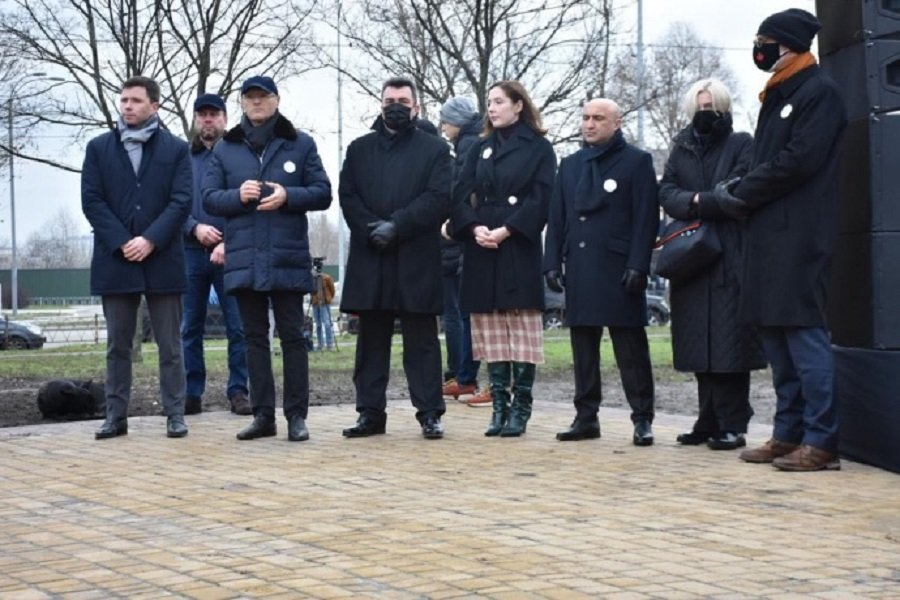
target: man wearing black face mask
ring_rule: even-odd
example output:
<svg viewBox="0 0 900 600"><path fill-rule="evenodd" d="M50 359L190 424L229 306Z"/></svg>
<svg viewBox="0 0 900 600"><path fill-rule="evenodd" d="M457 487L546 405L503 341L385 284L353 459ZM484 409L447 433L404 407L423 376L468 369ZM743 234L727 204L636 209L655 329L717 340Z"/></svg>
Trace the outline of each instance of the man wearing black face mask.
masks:
<svg viewBox="0 0 900 600"><path fill-rule="evenodd" d="M820 71L809 47L821 25L814 15L799 9L791 9L768 16L760 25L752 57L759 69L774 72L760 96L762 102L755 138L754 154L749 171L736 185L720 185L716 190L716 201L723 211L736 216L748 216L743 261L741 317L758 328L766 355L772 367L777 399L773 436L763 447L741 453L743 461L772 464L783 471L806 471L841 468L837 453L838 425L833 396L833 360L824 313L830 264L836 237L839 147L847 116L837 85Z"/></svg>
<svg viewBox="0 0 900 600"><path fill-rule="evenodd" d="M448 215L451 169L448 144L414 126L418 111L415 83L405 78L391 78L383 85L381 114L372 126L373 132L351 142L340 174L339 201L351 233L346 279L342 292L341 311L360 314L354 377L358 422L343 432L345 437L362 437L385 433L387 388L394 317L399 315L402 325L404 364L410 395L424 438L435 439L444 436L440 418L446 408L441 394L442 374L436 316L442 313L442 290L439 228Z"/></svg>

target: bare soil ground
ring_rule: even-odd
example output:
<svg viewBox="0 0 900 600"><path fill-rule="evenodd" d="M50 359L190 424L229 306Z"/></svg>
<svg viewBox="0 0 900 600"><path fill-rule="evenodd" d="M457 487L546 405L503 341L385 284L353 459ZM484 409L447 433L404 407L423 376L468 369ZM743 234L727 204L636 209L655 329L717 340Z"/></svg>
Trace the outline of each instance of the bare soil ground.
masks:
<svg viewBox="0 0 900 600"><path fill-rule="evenodd" d="M37 407L37 390L44 381L10 378L0 381L0 428L51 422L43 419ZM695 416L697 409L696 385L693 375L669 372L656 380L657 412ZM345 372L332 372L312 370L310 374L310 406L348 404L348 422L353 420L354 390L350 376ZM574 390L571 373L559 372L542 372L539 366L534 392L537 400L571 404ZM771 423L775 399L769 371L753 373L751 388L751 403L756 413L754 422ZM157 380L153 378L135 378L129 412L132 416L161 414ZM208 380L204 403L204 411L229 410L225 393L225 378ZM603 394L605 406L621 407L627 405L616 372L604 372ZM393 372L388 390L388 400L405 401L408 397L403 372ZM486 420L488 410L479 408L474 410L484 410Z"/></svg>

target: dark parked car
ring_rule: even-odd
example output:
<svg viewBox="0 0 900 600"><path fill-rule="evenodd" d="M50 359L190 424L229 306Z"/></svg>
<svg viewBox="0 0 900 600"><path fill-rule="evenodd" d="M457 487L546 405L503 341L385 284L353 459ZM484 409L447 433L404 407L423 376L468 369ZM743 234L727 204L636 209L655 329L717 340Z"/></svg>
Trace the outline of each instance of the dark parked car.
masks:
<svg viewBox="0 0 900 600"><path fill-rule="evenodd" d="M210 303L207 307L207 314L205 322L204 339L222 339L226 337L226 330L224 316L219 304ZM146 343L154 340L148 309L145 303L141 303L141 313L142 341Z"/></svg>
<svg viewBox="0 0 900 600"><path fill-rule="evenodd" d="M545 329L558 329L567 325L565 314L565 292L554 292L545 286L545 307L543 321ZM668 323L670 318L670 310L663 296L647 293L648 321L649 325L664 325Z"/></svg>
<svg viewBox="0 0 900 600"><path fill-rule="evenodd" d="M0 349L41 349L47 340L41 328L34 324L27 321L18 322L5 319L0 322Z"/></svg>

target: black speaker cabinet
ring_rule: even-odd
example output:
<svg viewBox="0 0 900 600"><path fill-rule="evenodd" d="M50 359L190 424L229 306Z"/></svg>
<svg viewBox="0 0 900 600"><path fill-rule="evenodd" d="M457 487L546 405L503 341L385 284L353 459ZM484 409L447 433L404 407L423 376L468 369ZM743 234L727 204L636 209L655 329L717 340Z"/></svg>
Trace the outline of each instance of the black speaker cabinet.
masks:
<svg viewBox="0 0 900 600"><path fill-rule="evenodd" d="M848 125L843 142L839 180L840 199L839 204L839 233L900 232L900 152L897 147L900 142L900 114L885 113L851 121Z"/></svg>
<svg viewBox="0 0 900 600"><path fill-rule="evenodd" d="M849 119L853 120L865 117L872 113L888 112L900 109L900 39L872 40L848 46L820 59L822 67L840 86L847 108Z"/></svg>
<svg viewBox="0 0 900 600"><path fill-rule="evenodd" d="M828 323L834 344L851 348L881 349L900 350L900 266L900 232L882 233L843 234L838 236L832 267L832 274L827 306Z"/></svg>
<svg viewBox="0 0 900 600"><path fill-rule="evenodd" d="M822 29L818 35L818 46L820 55L824 57L847 46L868 40L896 36L900 31L900 0L817 0L816 5L817 16L822 23Z"/></svg>

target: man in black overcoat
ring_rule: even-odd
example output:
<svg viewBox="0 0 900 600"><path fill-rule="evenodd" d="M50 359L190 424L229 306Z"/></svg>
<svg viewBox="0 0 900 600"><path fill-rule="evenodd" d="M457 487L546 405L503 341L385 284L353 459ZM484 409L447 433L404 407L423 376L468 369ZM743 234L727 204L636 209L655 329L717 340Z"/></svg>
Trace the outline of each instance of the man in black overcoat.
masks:
<svg viewBox="0 0 900 600"><path fill-rule="evenodd" d="M609 330L626 397L632 409L633 444L645 446L653 444L654 385L646 333L647 309L645 292L652 248L659 222L656 177L650 155L625 142L621 129L621 112L616 103L608 99L595 99L584 104L582 120L583 148L562 160L557 174L545 243L544 269L547 286L556 291L566 290L566 306L574 361L576 417L569 429L557 434L558 441L570 441L601 437L597 414L601 401L601 388L599 350L604 326Z"/></svg>
<svg viewBox="0 0 900 600"><path fill-rule="evenodd" d="M762 447L742 453L741 458L747 462L772 463L781 470L804 471L841 468L837 453L838 425L833 393L833 359L824 313L832 253L837 234L838 172L840 142L846 125L846 111L837 85L821 72L809 48L821 25L814 15L799 9L790 9L765 18L758 30L753 57L758 68L773 73L763 92L750 171L734 186L721 185L714 191L721 208L736 216L748 216L743 261L741 318L758 327L763 348L772 369L777 401L772 438Z"/></svg>
<svg viewBox="0 0 900 600"><path fill-rule="evenodd" d="M399 316L402 328L404 369L412 402L425 439L435 439L444 436L440 418L446 409L441 393L442 381L441 356L436 317L443 312L439 226L448 216L451 166L448 145L439 137L423 132L413 124L418 111L415 83L405 78L391 78L383 85L381 113L369 133L350 143L340 176L339 194L341 207L351 234L346 279L342 290L341 311L359 314L359 327L354 374L358 419L356 425L343 431L345 437L363 437L386 432L386 398L394 317Z"/></svg>

